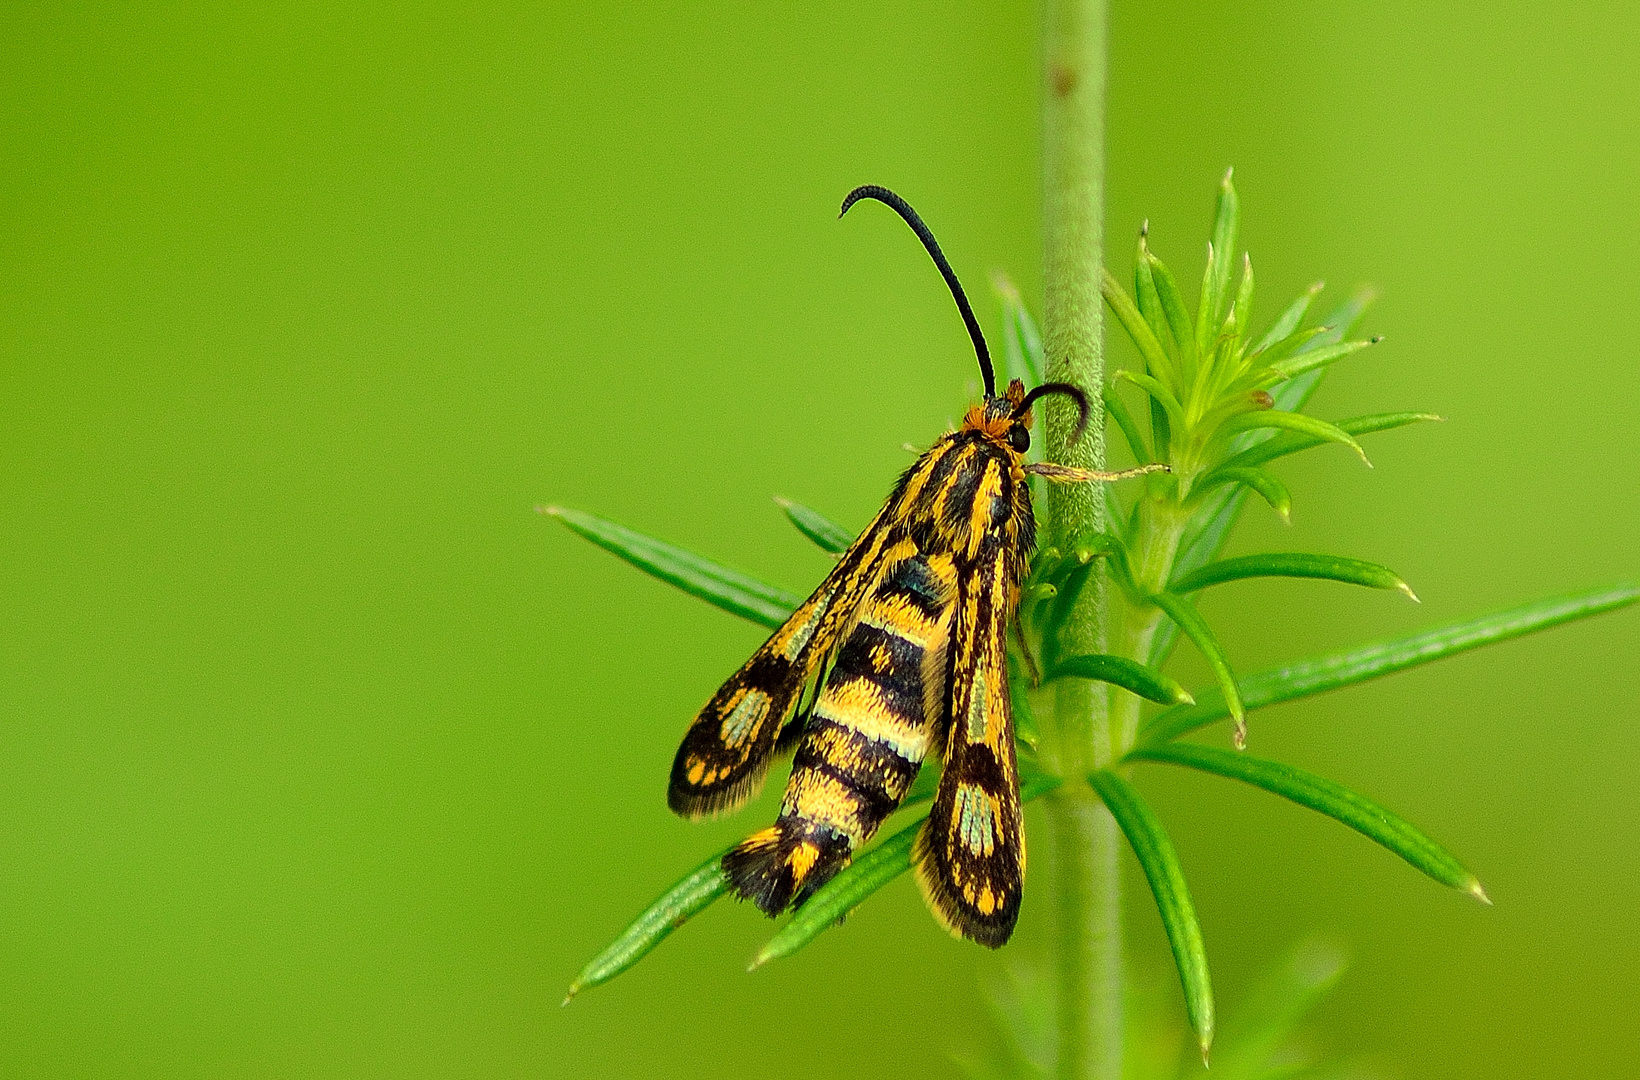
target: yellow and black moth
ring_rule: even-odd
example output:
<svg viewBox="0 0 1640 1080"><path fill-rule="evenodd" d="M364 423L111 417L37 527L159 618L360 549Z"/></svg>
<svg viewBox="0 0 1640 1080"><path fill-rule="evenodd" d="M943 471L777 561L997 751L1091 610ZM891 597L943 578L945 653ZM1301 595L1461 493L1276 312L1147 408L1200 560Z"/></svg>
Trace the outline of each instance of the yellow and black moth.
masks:
<svg viewBox="0 0 1640 1080"><path fill-rule="evenodd" d="M863 198L882 202L896 211L919 237L952 292L976 349L986 397L903 473L886 503L809 598L713 696L693 721L675 757L668 790L671 809L691 820L735 810L757 793L776 754L796 748L777 823L750 836L725 856L721 866L734 892L772 916L803 902L844 867L900 804L930 752L943 760L937 794L916 846L917 877L932 912L951 932L994 949L1008 940L1018 917L1026 862L1005 639L1037 539L1028 473L1063 482L1111 481L1155 468L1108 473L1026 462L1033 402L1049 393L1069 396L1079 408L1078 435L1090 408L1083 392L1069 384L1049 381L1027 393L1017 378L998 395L986 342L961 285L931 232L910 205L888 189L867 185L847 195L841 213ZM799 707L811 683L816 689L808 708Z"/></svg>

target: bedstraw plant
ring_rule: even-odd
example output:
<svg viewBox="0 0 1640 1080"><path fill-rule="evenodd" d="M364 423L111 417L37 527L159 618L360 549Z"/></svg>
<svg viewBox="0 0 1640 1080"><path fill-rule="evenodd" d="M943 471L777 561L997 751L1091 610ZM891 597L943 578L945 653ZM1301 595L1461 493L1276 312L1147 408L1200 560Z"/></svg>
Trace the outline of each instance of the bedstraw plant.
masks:
<svg viewBox="0 0 1640 1080"><path fill-rule="evenodd" d="M1105 408L1074 446L1075 410L1069 403L1048 409L1047 439L1037 438L1032 454L1082 468L1103 468L1107 416L1136 462L1165 462L1171 469L1125 485L1071 485L1038 492L1039 542L1009 642L1023 799L1044 802L1052 873L1032 875L1027 894L1051 906L1050 973L1043 981L1047 1049L1016 1047L1008 1069L1067 1077L1122 1077L1124 1046L1120 845L1130 847L1144 873L1176 961L1188 1023L1205 1061L1217 1026L1208 957L1183 870L1160 818L1140 791L1143 768L1164 764L1250 784L1335 818L1438 882L1488 902L1479 878L1427 834L1370 798L1322 777L1246 752L1249 714L1270 705L1333 690L1633 603L1640 587L1629 583L1542 600L1247 674L1239 672L1192 598L1227 581L1272 576L1322 579L1416 596L1393 570L1358 558L1287 551L1222 558L1228 535L1252 499L1285 518L1293 498L1274 467L1285 457L1315 449L1340 448L1340 468L1367 462L1362 439L1438 417L1416 410L1323 420L1304 411L1327 370L1375 344L1353 331L1370 297L1356 294L1316 318L1318 284L1266 319L1257 312L1252 260L1237 248L1238 199L1231 175L1224 176L1199 289L1190 303L1180 281L1139 236L1129 285L1105 268L1102 253L1104 10L1099 4L1048 5L1045 58L1045 300L1042 332L1012 287L999 280L1006 377L1072 382ZM674 586L761 626L778 628L801 600L793 593L587 512L552 506L543 509L574 532ZM790 955L839 925L843 916L910 869L915 838L937 781L937 762L930 762L880 838L790 916L755 957L752 968ZM670 887L572 981L570 996L619 975L728 890L718 850ZM829 552L842 552L853 537L816 510L782 499L779 506L801 535ZM1105 308L1136 347L1139 363L1106 376L1101 344ZM1167 673L1169 658L1182 638L1206 660L1213 682L1192 692ZM1245 1076L1265 1075L1269 1025L1229 1055Z"/></svg>

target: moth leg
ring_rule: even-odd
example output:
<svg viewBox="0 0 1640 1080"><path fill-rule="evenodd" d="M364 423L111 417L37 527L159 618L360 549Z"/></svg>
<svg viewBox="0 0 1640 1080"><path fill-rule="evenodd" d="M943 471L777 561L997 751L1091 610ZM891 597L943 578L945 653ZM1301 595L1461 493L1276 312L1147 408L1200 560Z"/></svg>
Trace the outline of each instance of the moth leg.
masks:
<svg viewBox="0 0 1640 1080"><path fill-rule="evenodd" d="M1025 472L1041 476L1050 481L1059 483L1080 482L1113 482L1156 472L1171 472L1170 466L1163 463L1153 463L1126 470L1108 471L1089 470L1051 463L1034 463L1025 466Z"/></svg>

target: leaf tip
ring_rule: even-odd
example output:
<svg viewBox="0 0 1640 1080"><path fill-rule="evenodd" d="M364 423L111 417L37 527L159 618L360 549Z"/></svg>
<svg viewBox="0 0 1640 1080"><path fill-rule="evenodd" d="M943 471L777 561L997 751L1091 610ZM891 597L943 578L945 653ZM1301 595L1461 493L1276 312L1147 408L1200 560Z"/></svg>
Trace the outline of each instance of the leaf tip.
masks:
<svg viewBox="0 0 1640 1080"><path fill-rule="evenodd" d="M563 518L564 508L556 505L536 505L535 512L556 518Z"/></svg>
<svg viewBox="0 0 1640 1080"><path fill-rule="evenodd" d="M778 495L771 496L775 504L783 510L790 510L795 504L791 499Z"/></svg>
<svg viewBox="0 0 1640 1080"><path fill-rule="evenodd" d="M1176 689L1173 699L1173 704L1188 705L1196 705L1196 699L1191 695L1189 691L1180 685Z"/></svg>
<svg viewBox="0 0 1640 1080"><path fill-rule="evenodd" d="M1394 587L1415 603L1421 603L1421 601L1412 588L1404 581L1397 580Z"/></svg>
<svg viewBox="0 0 1640 1080"><path fill-rule="evenodd" d="M1148 237L1149 227L1150 224L1148 218L1142 220L1139 236L1142 242L1144 239Z"/></svg>
<svg viewBox="0 0 1640 1080"><path fill-rule="evenodd" d="M1234 718L1234 726L1232 734L1232 739L1235 749L1239 751L1245 751L1247 742L1247 725L1245 714L1238 712Z"/></svg>
<svg viewBox="0 0 1640 1080"><path fill-rule="evenodd" d="M1232 184L1234 167L1229 165L1221 181L1221 188L1229 188Z"/></svg>
<svg viewBox="0 0 1640 1080"><path fill-rule="evenodd" d="M1385 340L1385 335L1376 335L1369 339L1368 344L1375 345Z"/></svg>
<svg viewBox="0 0 1640 1080"><path fill-rule="evenodd" d="M1319 280L1310 285L1307 290L1311 298L1319 294L1325 287L1325 281Z"/></svg>
<svg viewBox="0 0 1640 1080"><path fill-rule="evenodd" d="M1477 900L1487 906L1494 906L1492 902L1478 879L1472 879L1472 880L1466 891Z"/></svg>
<svg viewBox="0 0 1640 1080"><path fill-rule="evenodd" d="M582 983L578 980L571 984L559 1006L562 1008L568 1006L573 998L579 993L582 988Z"/></svg>
<svg viewBox="0 0 1640 1080"><path fill-rule="evenodd" d="M759 952L747 966L746 971L748 974L754 972L775 957L770 955L767 948Z"/></svg>

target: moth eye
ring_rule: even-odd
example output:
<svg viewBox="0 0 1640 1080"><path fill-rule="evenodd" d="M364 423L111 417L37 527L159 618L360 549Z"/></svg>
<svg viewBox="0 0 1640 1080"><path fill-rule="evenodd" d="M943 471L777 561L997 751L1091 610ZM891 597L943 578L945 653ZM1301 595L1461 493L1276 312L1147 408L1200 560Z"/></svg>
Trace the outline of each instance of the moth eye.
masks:
<svg viewBox="0 0 1640 1080"><path fill-rule="evenodd" d="M1023 454L1030 448L1030 435L1023 424L1015 424L1009 430L1009 444L1015 452Z"/></svg>

